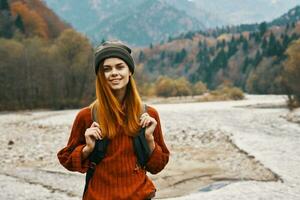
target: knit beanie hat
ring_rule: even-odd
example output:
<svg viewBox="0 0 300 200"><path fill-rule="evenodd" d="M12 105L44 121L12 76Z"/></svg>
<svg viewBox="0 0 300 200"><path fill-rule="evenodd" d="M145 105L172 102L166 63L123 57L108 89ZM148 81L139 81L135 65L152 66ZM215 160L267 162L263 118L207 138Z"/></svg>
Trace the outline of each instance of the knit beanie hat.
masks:
<svg viewBox="0 0 300 200"><path fill-rule="evenodd" d="M131 55L131 49L123 43L118 41L106 41L97 47L94 54L94 61L95 73L97 74L99 67L100 62L101 62L107 58L116 57L121 59L126 62L132 74L134 73L134 70L135 66L133 58Z"/></svg>

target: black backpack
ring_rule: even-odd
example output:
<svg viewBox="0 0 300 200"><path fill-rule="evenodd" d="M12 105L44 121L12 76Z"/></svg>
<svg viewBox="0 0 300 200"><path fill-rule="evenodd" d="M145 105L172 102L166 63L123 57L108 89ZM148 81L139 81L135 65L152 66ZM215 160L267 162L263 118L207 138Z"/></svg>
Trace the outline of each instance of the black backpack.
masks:
<svg viewBox="0 0 300 200"><path fill-rule="evenodd" d="M101 161L105 156L108 144L109 144L109 139L105 138L101 140L96 140L95 146L93 152L89 155L88 159L90 160L90 165L87 171L86 176L86 181L83 195L87 190L89 182L93 175L95 170L96 165L101 162ZM138 134L134 137L133 138L133 144L138 163L143 168L145 168L145 166L149 158L150 154L150 149L146 140L145 135L145 128L141 128ZM95 106L93 106L91 110L92 110L93 121L94 121L98 122L97 117L95 110ZM148 105L144 104L143 109L143 113L147 112L147 106Z"/></svg>

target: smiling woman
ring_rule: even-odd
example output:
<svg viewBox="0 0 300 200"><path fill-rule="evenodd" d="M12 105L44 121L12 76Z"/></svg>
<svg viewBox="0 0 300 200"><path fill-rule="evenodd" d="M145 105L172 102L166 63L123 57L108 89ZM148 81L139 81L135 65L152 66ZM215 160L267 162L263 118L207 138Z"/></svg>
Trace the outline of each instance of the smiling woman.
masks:
<svg viewBox="0 0 300 200"><path fill-rule="evenodd" d="M155 195L156 189L153 183L146 174L147 171L153 174L160 172L166 165L169 159L169 151L165 145L158 114L155 108L143 104L137 90L135 82L132 76L134 72L135 65L131 54L131 49L121 42L105 42L96 49L94 62L96 77L96 94L97 98L91 105L80 110L75 119L67 146L58 152L58 157L61 164L70 171L78 171L82 173L87 172L85 189L83 199L90 200L130 199L135 200L152 199Z"/></svg>
<svg viewBox="0 0 300 200"><path fill-rule="evenodd" d="M132 74L129 69L128 65L121 59L117 58L106 58L103 64L103 69L105 77L109 85L113 91L113 92L118 93L125 93L126 89L126 85L128 84L129 80L129 78Z"/></svg>

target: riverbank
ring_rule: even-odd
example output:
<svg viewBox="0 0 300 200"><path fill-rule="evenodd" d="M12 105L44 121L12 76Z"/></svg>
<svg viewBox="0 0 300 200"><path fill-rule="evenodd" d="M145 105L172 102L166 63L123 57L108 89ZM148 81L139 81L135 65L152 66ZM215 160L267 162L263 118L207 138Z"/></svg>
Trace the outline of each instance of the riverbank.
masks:
<svg viewBox="0 0 300 200"><path fill-rule="evenodd" d="M157 199L299 199L300 173L298 169L300 165L300 128L299 124L287 121L286 116L290 113L285 107L285 96L265 96L247 95L245 100L220 102L159 104L153 105L159 112L166 142L171 151L170 161L165 170L159 174L154 176L150 175L158 188ZM0 134L0 155L3 161L0 165L0 199L31 199L81 199L85 175L69 172L59 165L56 156L57 151L65 145L69 136L70 127L78 110L67 110L65 111L33 111L5 113L0 114L0 124L2 128Z"/></svg>

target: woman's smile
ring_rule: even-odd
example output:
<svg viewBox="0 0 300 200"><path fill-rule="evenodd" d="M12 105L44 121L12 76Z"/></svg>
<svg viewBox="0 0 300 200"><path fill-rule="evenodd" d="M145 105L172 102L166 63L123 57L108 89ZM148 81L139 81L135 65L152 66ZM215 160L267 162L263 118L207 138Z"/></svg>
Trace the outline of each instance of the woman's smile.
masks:
<svg viewBox="0 0 300 200"><path fill-rule="evenodd" d="M114 79L110 80L113 84L119 84L121 80L122 79Z"/></svg>

